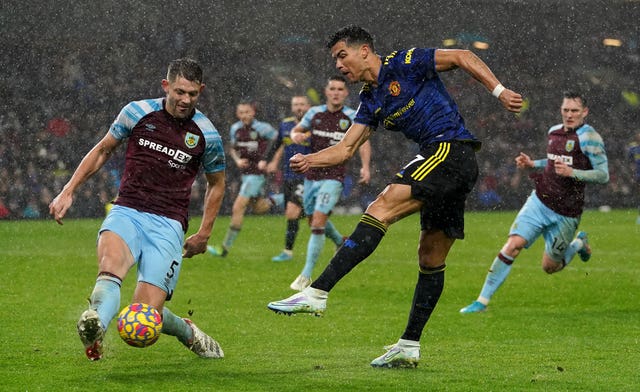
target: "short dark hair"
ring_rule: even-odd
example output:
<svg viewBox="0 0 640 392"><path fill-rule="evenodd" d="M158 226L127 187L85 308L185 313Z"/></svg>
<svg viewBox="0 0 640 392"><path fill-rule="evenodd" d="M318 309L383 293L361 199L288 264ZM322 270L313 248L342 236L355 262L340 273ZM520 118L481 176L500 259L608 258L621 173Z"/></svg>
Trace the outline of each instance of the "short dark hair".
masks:
<svg viewBox="0 0 640 392"><path fill-rule="evenodd" d="M369 46L374 53L375 51L374 45L373 43L373 39L369 32L359 26L355 25L349 25L342 28L329 37L327 44L327 47L330 49L336 44L341 41L343 41L349 46L355 44L365 44Z"/></svg>
<svg viewBox="0 0 640 392"><path fill-rule="evenodd" d="M342 75L337 74L332 76L328 79L328 82L335 81L339 81L345 83L343 84L347 84L347 79Z"/></svg>
<svg viewBox="0 0 640 392"><path fill-rule="evenodd" d="M563 94L563 98L566 99L579 99L581 102L583 107L587 107L587 101L583 94L573 91L564 91Z"/></svg>
<svg viewBox="0 0 640 392"><path fill-rule="evenodd" d="M194 60L189 58L182 58L171 61L168 68L166 79L172 82L176 80L178 77L182 77L192 82L201 83L203 82L203 73L202 69L198 63Z"/></svg>

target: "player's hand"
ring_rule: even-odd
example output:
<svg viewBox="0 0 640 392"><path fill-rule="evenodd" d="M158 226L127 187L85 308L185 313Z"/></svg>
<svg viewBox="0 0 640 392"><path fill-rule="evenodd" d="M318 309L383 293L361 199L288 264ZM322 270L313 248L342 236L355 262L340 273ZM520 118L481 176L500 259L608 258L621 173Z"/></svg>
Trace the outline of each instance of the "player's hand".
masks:
<svg viewBox="0 0 640 392"><path fill-rule="evenodd" d="M66 214L67 210L69 209L73 202L73 197L71 193L63 191L57 196L53 199L49 205L49 212L59 225L63 225L62 220Z"/></svg>
<svg viewBox="0 0 640 392"><path fill-rule="evenodd" d="M249 162L248 159L244 158L242 158L235 161L238 168L240 169L244 169L248 167L249 166Z"/></svg>
<svg viewBox="0 0 640 392"><path fill-rule="evenodd" d="M268 174L272 174L277 172L278 170L278 162L271 162L266 165L266 171Z"/></svg>
<svg viewBox="0 0 640 392"><path fill-rule="evenodd" d="M291 138L294 143L298 144L302 144L310 138L311 134L310 132L295 132L291 134Z"/></svg>
<svg viewBox="0 0 640 392"><path fill-rule="evenodd" d="M555 173L560 176L565 177L571 177L573 174L573 168L565 163L560 159L558 159L554 161L554 165Z"/></svg>
<svg viewBox="0 0 640 392"><path fill-rule="evenodd" d="M370 172L368 168L362 167L360 170L360 178L358 182L360 184L368 184L370 181Z"/></svg>
<svg viewBox="0 0 640 392"><path fill-rule="evenodd" d="M207 244L209 237L205 236L195 233L187 238L183 246L183 258L190 258L195 255L204 253L207 249Z"/></svg>
<svg viewBox="0 0 640 392"><path fill-rule="evenodd" d="M260 160L258 163L258 169L261 171L265 171L265 170L267 166L267 162L264 160Z"/></svg>
<svg viewBox="0 0 640 392"><path fill-rule="evenodd" d="M535 165L533 161L528 155L521 152L520 153L515 159L516 164L518 168L523 169L527 168L531 168Z"/></svg>
<svg viewBox="0 0 640 392"><path fill-rule="evenodd" d="M306 158L306 156L300 153L296 153L293 157L290 158L289 163L290 167L294 172L299 173L303 173L307 171L310 167L310 165Z"/></svg>
<svg viewBox="0 0 640 392"><path fill-rule="evenodd" d="M519 113L521 109L523 104L523 100L521 94L515 92L509 89L504 88L506 89L500 94L499 99L504 107L510 112Z"/></svg>

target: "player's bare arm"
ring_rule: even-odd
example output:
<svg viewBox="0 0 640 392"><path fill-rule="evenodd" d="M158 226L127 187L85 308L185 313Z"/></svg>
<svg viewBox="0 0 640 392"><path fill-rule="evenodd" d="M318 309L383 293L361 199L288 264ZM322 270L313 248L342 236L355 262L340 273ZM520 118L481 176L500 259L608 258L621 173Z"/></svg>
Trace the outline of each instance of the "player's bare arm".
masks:
<svg viewBox="0 0 640 392"><path fill-rule="evenodd" d="M573 168L565 163L560 159L554 161L554 169L556 174L563 177L573 177Z"/></svg>
<svg viewBox="0 0 640 392"><path fill-rule="evenodd" d="M290 167L295 171L302 174L312 167L326 167L338 165L343 163L352 157L364 142L365 143L369 138L373 129L365 125L354 123L349 128L340 142L332 146L315 153L303 155L304 154L296 154L290 160Z"/></svg>
<svg viewBox="0 0 640 392"><path fill-rule="evenodd" d="M86 181L96 172L101 168L111 155L114 150L120 143L111 133L107 133L104 138L95 145L85 156L75 171L68 183L64 186L62 190L52 201L49 206L49 212L59 225L63 225L62 220L73 202L73 195L76 189Z"/></svg>
<svg viewBox="0 0 640 392"><path fill-rule="evenodd" d="M486 64L479 57L469 50L453 49L438 49L435 53L435 61L436 71L440 72L449 71L457 68L461 68L475 79L484 85L489 91L498 93L497 97L505 108L512 112L519 113L522 106L522 95L507 88L500 88L501 84L497 78Z"/></svg>
<svg viewBox="0 0 640 392"><path fill-rule="evenodd" d="M299 124L298 124L291 130L290 134L292 141L297 144L301 144L308 140L311 136L310 132Z"/></svg>
<svg viewBox="0 0 640 392"><path fill-rule="evenodd" d="M521 169L530 168L534 167L534 163L532 159L526 154L523 153L523 152L519 152L521 153L515 158L515 160L517 167Z"/></svg>
<svg viewBox="0 0 640 392"><path fill-rule="evenodd" d="M360 177L358 183L369 184L371 176L370 171L371 145L371 144L368 140L362 144L359 149L358 149L362 165L360 171Z"/></svg>
<svg viewBox="0 0 640 392"><path fill-rule="evenodd" d="M281 144L276 151L272 159L266 166L264 169L260 168L260 170L264 170L269 174L277 172L279 166L284 152L284 146L285 145Z"/></svg>
<svg viewBox="0 0 640 392"><path fill-rule="evenodd" d="M241 158L235 149L235 148L231 147L229 150L229 154L234 162L238 168L243 169L247 167L248 167L248 160L245 158Z"/></svg>
<svg viewBox="0 0 640 392"><path fill-rule="evenodd" d="M189 258L197 254L204 253L207 249L207 243L211 233L223 199L225 187L225 171L220 172L205 174L207 182L207 189L205 194L202 220L199 228L197 232L185 239L183 257Z"/></svg>

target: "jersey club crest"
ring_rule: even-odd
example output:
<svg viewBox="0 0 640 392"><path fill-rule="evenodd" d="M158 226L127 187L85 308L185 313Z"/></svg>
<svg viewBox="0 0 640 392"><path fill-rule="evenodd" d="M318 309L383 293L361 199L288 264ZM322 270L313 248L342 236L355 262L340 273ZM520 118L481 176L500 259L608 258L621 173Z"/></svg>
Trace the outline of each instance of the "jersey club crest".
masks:
<svg viewBox="0 0 640 392"><path fill-rule="evenodd" d="M199 139L200 136L193 134L194 133L187 132L185 136L185 145L189 148L193 148L197 146Z"/></svg>
<svg viewBox="0 0 640 392"><path fill-rule="evenodd" d="M395 97L399 95L401 91L400 83L397 81L393 81L389 84L389 88L388 88L391 95Z"/></svg>
<svg viewBox="0 0 640 392"><path fill-rule="evenodd" d="M567 152L570 152L574 150L575 146L575 141L573 140L568 140L566 143L565 148Z"/></svg>

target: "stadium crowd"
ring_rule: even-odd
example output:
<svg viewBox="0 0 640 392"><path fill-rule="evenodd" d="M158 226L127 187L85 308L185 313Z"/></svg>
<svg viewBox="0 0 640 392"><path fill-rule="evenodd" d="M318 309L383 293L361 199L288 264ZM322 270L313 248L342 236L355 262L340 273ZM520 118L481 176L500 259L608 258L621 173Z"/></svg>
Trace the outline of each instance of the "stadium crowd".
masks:
<svg viewBox="0 0 640 392"><path fill-rule="evenodd" d="M157 90L150 90L149 81L142 76L167 67L166 42L142 42L138 45L131 43L109 48L109 55L95 55L105 50L98 45L78 45L68 48L66 56L57 56L53 44L41 41L35 52L52 60L0 81L5 109L0 112L0 219L35 219L48 217L48 204L66 181L83 155L104 133L125 101L132 97L161 96L160 81L156 82ZM471 198L470 209L517 209L532 188L532 182L515 169L514 158L521 150L538 159L543 156L542 144L549 126L559 122L557 96L567 83L566 74L548 66L524 66L526 60L491 58L501 71L500 77L523 93L527 107L518 117L503 111L498 103L480 97L489 93L471 83L467 76L458 74L442 78L458 103L469 128L486 144L478 155L481 175ZM288 113L290 96L301 89L311 91L320 90L328 71L324 68L326 53L314 47L307 56L279 59L279 68L296 70L289 80L283 80L283 72L266 73L248 72L236 64L243 64L242 51L211 44L194 52L179 47L184 44L176 39L173 53L195 54L204 66L207 86L198 108L210 117L225 141L229 138L229 127L234 120L234 105L240 98L250 97L259 103L259 117L275 126ZM628 145L640 126L640 105L634 87L637 81L638 56L620 56L603 64L594 62L601 57L601 46L593 44L593 64L583 64L587 70L576 74L571 84L580 86L589 100L590 114L587 120L604 138L609 158L611 179L608 185L588 191L587 208L632 207L633 171L627 156ZM396 135L380 130L372 139L372 183L367 186L353 186L356 170L348 180L341 206L346 212L360 209L374 198L373 190L382 188L380 182L399 169L392 158L397 152L411 147ZM122 159L115 158L82 188L69 217L98 217L104 215L105 205L117 195ZM233 165L227 165L228 189L221 212L228 215L239 186L239 177ZM8 52L18 64L28 54L10 46ZM196 181L192 197L196 200L203 200L203 182ZM357 108L357 87L353 87L347 104ZM271 190L278 190L278 175L272 178ZM193 203L193 215L198 215L197 203ZM106 56L118 62L103 61ZM116 154L125 154L122 147Z"/></svg>

